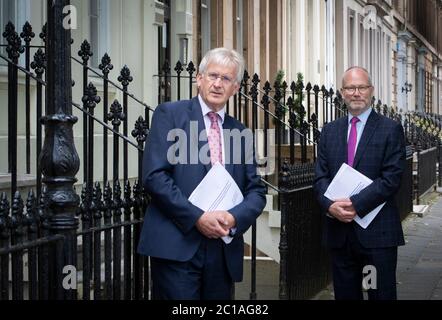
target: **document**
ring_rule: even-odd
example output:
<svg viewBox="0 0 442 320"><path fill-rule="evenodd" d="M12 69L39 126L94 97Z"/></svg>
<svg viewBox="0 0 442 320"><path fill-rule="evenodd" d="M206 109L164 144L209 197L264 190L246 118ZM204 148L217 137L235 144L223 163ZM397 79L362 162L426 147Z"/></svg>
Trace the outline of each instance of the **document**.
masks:
<svg viewBox="0 0 442 320"><path fill-rule="evenodd" d="M224 166L217 162L209 171L200 183L191 194L188 200L194 205L206 212L221 210L227 211L242 202L244 198L238 186ZM222 238L227 245L231 242L233 238L229 236L226 236Z"/></svg>
<svg viewBox="0 0 442 320"><path fill-rule="evenodd" d="M358 193L372 183L372 180L367 177L345 163L344 162L332 181L324 194L324 196L333 201L342 198L349 198ZM385 204L385 202L374 209L363 218L356 215L354 219L362 228L366 229L367 227L373 220Z"/></svg>

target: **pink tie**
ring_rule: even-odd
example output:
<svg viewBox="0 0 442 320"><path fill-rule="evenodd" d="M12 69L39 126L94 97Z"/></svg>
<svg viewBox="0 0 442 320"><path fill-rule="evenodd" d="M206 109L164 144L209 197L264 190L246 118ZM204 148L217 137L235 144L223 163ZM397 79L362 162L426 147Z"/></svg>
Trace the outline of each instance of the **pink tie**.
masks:
<svg viewBox="0 0 442 320"><path fill-rule="evenodd" d="M217 162L223 164L222 157L221 133L218 123L218 119L219 115L214 112L210 112L207 114L211 122L210 130L208 136L208 140L210 151L211 164L213 165Z"/></svg>
<svg viewBox="0 0 442 320"><path fill-rule="evenodd" d="M349 166L353 166L354 159L356 146L357 138L357 132L356 123L360 121L357 117L353 117L351 120L351 127L349 136L348 141L348 155L347 162Z"/></svg>

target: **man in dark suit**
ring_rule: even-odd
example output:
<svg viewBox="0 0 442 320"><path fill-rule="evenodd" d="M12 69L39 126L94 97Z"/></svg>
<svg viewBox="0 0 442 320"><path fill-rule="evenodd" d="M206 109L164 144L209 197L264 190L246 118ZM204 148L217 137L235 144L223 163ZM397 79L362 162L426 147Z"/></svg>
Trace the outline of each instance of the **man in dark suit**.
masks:
<svg viewBox="0 0 442 320"><path fill-rule="evenodd" d="M223 48L210 50L201 61L197 78L199 95L190 100L162 104L158 106L153 115L151 131L146 144L143 162L143 185L151 196L151 202L146 212L138 249L139 253L151 257L151 272L154 299L230 299L234 282L242 281L244 245L243 235L260 214L265 204L265 190L257 173L252 144L247 145L243 139L234 139L230 132L249 132L242 124L227 114L224 108L228 99L238 91L244 70L244 60L236 51ZM227 211L205 212L188 201L190 195L213 165L217 162L221 163L233 178L243 194L245 200ZM221 237L232 236L232 241L227 244Z"/></svg>
<svg viewBox="0 0 442 320"><path fill-rule="evenodd" d="M397 247L404 244L404 240L400 217L394 199L395 195L399 188L405 163L405 146L403 129L401 124L376 113L370 106L374 88L367 70L360 67L351 67L343 75L341 92L349 111L348 117L343 117L324 126L321 133L315 172L315 190L321 206L327 215L326 219L325 238L331 252L335 299L363 299L362 284L364 277L369 278L368 289L368 299L396 300L396 281ZM374 181L373 183L348 199L336 199L332 201L324 196L325 191L341 166L344 162ZM368 227L364 229L353 220L356 215L362 218L383 202L387 202Z"/></svg>

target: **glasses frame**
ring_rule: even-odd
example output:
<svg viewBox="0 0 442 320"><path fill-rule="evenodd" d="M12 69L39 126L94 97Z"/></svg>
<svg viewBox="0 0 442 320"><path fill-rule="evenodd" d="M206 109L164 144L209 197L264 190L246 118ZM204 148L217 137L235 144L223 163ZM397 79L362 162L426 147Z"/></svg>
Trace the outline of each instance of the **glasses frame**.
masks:
<svg viewBox="0 0 442 320"><path fill-rule="evenodd" d="M216 82L219 78L220 79L222 84L225 85L230 85L234 83L235 81L235 79L228 76L217 74L219 73L211 72L207 72L209 73L205 73L206 79L212 82Z"/></svg>
<svg viewBox="0 0 442 320"><path fill-rule="evenodd" d="M367 86L349 87L343 87L341 90L347 94L352 95L354 95L356 92L357 89L360 94L364 94L368 92L368 90L373 86L371 85L367 85Z"/></svg>

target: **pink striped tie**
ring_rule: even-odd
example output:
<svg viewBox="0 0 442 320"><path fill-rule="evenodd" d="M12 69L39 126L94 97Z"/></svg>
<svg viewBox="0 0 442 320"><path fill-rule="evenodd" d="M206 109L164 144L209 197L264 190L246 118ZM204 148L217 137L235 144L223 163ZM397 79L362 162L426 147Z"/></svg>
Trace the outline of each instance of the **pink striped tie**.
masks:
<svg viewBox="0 0 442 320"><path fill-rule="evenodd" d="M211 122L210 130L208 134L208 140L210 152L211 163L213 166L216 162L220 162L220 164L223 164L222 158L222 154L221 133L220 128L218 124L218 120L219 116L216 112L210 112L207 114Z"/></svg>
<svg viewBox="0 0 442 320"><path fill-rule="evenodd" d="M348 142L348 155L347 162L349 166L353 166L354 159L356 146L357 140L357 132L356 123L360 121L357 117L353 117L351 120L351 127Z"/></svg>

